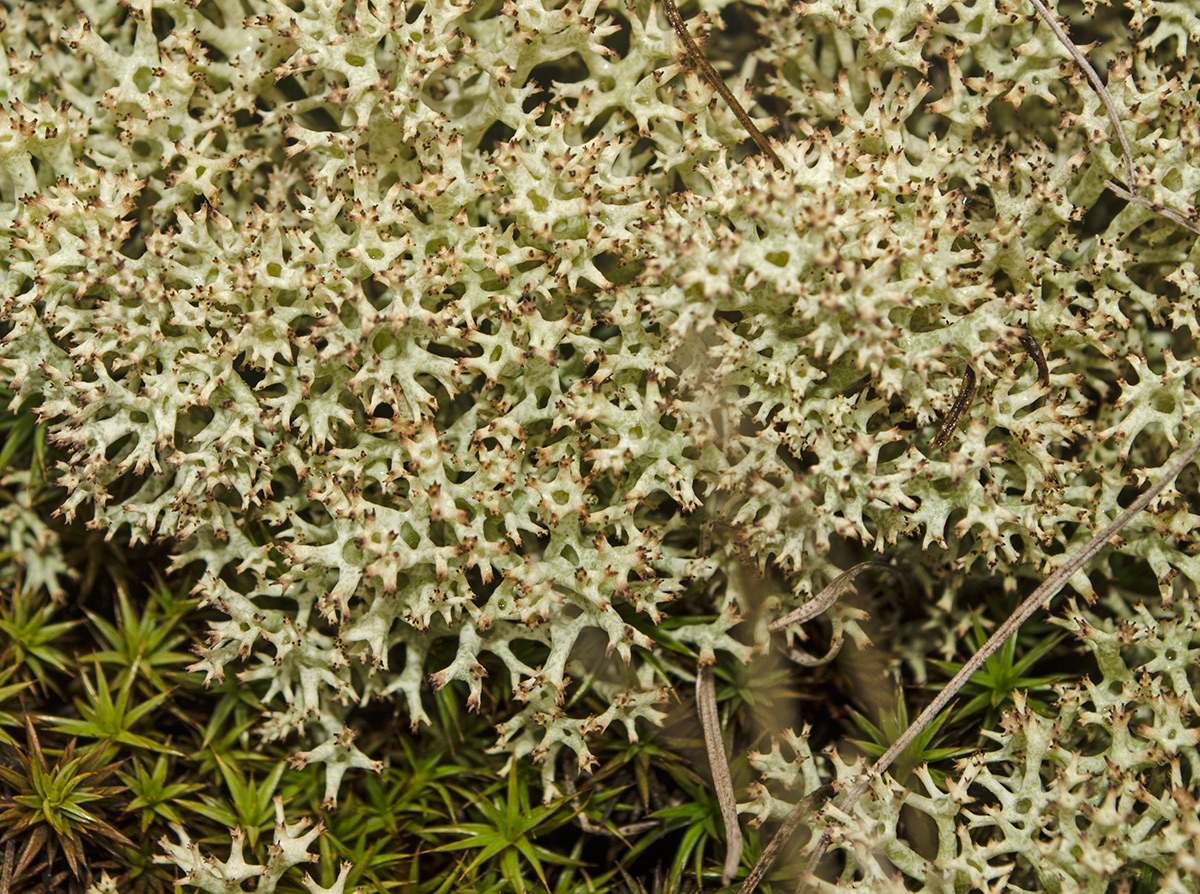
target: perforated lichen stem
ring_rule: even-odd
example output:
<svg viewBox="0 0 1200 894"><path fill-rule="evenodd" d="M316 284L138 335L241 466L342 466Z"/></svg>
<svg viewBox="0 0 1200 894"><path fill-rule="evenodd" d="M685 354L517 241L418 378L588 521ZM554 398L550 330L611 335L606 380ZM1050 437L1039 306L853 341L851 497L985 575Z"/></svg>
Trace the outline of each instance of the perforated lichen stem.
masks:
<svg viewBox="0 0 1200 894"><path fill-rule="evenodd" d="M673 0L663 0L664 8L668 20L684 45L689 55L702 75L727 104L731 110L762 152L772 161L777 170L784 170L784 164L772 148L768 141L730 90L721 76L709 62L700 48L692 38Z"/></svg>

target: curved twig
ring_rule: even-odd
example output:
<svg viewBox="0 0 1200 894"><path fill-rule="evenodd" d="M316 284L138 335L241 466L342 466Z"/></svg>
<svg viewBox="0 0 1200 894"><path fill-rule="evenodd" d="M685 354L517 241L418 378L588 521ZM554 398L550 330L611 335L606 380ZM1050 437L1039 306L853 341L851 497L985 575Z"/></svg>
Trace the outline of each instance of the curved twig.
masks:
<svg viewBox="0 0 1200 894"><path fill-rule="evenodd" d="M838 576L815 597L786 615L771 622L768 626L768 631L774 633L796 624L803 623L827 611L848 588L855 578L865 571L875 569L895 572L895 568L887 562L876 560L869 560L855 565Z"/></svg>

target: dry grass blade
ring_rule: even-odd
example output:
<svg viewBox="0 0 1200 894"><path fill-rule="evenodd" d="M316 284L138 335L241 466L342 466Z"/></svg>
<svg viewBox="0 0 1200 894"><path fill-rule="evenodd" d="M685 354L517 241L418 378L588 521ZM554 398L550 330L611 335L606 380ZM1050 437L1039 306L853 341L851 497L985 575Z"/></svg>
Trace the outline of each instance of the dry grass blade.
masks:
<svg viewBox="0 0 1200 894"><path fill-rule="evenodd" d="M689 55L702 75L723 99L762 152L771 160L777 170L783 170L785 166L764 136L730 90L719 73L713 67L691 36L673 0L663 0L664 8L668 20L684 45Z"/></svg>
<svg viewBox="0 0 1200 894"><path fill-rule="evenodd" d="M713 670L710 664L700 663L697 676L697 702L713 781L721 811L727 839L727 852L723 872L723 884L728 884L736 873L741 860L743 841L737 815L736 801L718 718Z"/></svg>
<svg viewBox="0 0 1200 894"><path fill-rule="evenodd" d="M50 830L46 824L35 825L30 833L13 871L13 876L20 876L32 865L34 861L42 852L50 838ZM73 855L69 849L64 849L70 863ZM74 872L76 868L74 863L71 863L71 868ZM49 852L53 857L53 849Z"/></svg>
<svg viewBox="0 0 1200 894"><path fill-rule="evenodd" d="M866 773L862 774L848 790L839 809L848 814L870 784L871 780L880 776L928 724L932 722L968 681L1017 629L1051 598L1135 516L1149 504L1195 457L1200 447L1198 438L1155 484L1076 552L1026 599L959 671L932 702ZM831 838L831 831L827 827L809 857L797 891L807 891L809 881Z"/></svg>
<svg viewBox="0 0 1200 894"><path fill-rule="evenodd" d="M14 873L15 842L11 840L5 843L5 848L2 867L0 867L0 894L9 894Z"/></svg>
<svg viewBox="0 0 1200 894"><path fill-rule="evenodd" d="M1037 341L1027 329L1018 336L1018 341L1025 350L1027 354L1035 363L1037 370L1039 384L1047 388L1050 386L1049 369L1044 355Z"/></svg>
<svg viewBox="0 0 1200 894"><path fill-rule="evenodd" d="M971 367L967 367L959 393L943 424L931 443L936 448L940 448L946 445L953 436L957 429L963 416L969 409L975 393L977 384L976 374Z"/></svg>

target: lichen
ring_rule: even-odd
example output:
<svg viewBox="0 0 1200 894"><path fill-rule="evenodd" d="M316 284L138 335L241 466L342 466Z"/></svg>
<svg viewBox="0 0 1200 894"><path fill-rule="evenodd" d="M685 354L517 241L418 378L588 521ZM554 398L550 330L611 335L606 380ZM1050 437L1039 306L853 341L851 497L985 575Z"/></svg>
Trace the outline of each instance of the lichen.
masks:
<svg viewBox="0 0 1200 894"><path fill-rule="evenodd" d="M309 853L309 849L324 831L322 826L305 819L290 824L285 820L282 799L277 797L274 801L275 817L274 837L267 864L254 864L245 859L246 834L240 829L233 830L229 858L223 861L210 854L206 856L181 826L173 827L178 843L165 839L161 842L164 853L156 862L175 866L184 872L183 878L176 884L216 894L230 894L248 892L255 894L272 894L285 874L295 865L319 861L318 856ZM302 884L312 894L343 894L350 868L349 864L343 863L337 877L329 888L323 887L308 876L303 877ZM107 894L103 880L91 889L98 894ZM249 881L254 885L249 889L244 887Z"/></svg>
<svg viewBox="0 0 1200 894"><path fill-rule="evenodd" d="M122 540L173 540L176 566L197 570L202 604L220 609L196 668L261 684L265 736L309 735L299 761L328 761L331 803L346 768L375 766L345 732L355 706L390 699L417 726L430 691L453 684L478 708L485 674L507 674L514 705L497 747L541 760L550 793L564 747L581 769L594 762L588 741L610 727L633 739L660 720L667 689L719 651L747 661L770 644L766 622L803 602L839 571L839 544L892 555L949 615L963 582L1047 571L1117 512L1174 443L1190 438L1197 402L1198 246L1190 232L1105 190L1125 175L1102 104L1033 10L1005 0L920 3L736 4L757 29L750 41L691 17L714 62L775 144L784 172L751 151L742 128L688 64L656 3L541 2L80 1L6 9L0 39L0 293L6 324L0 355L15 405L32 397L66 460L62 512ZM1186 214L1200 203L1199 22L1187 3L1134 3L1133 17L1098 1L1071 19L1123 115L1145 197ZM1200 583L1200 565L1182 550L1200 519L1172 488L1113 550L1146 560L1176 605ZM1000 761L1024 761L1042 718L1017 713L1008 745L971 765L977 781ZM944 451L932 444L968 368L979 389ZM964 802L930 791L920 810L951 818ZM1047 358L1048 386L1021 342L1031 335ZM715 0L702 5L710 18L735 5ZM1080 571L1071 585L1091 597L1093 583Z"/></svg>
<svg viewBox="0 0 1200 894"><path fill-rule="evenodd" d="M1062 623L1076 631L1100 670L1096 678L1061 684L1055 717L1033 712L1019 693L1000 730L990 734L996 746L961 761L956 772L939 784L926 768L917 769L914 783L902 787L889 779L876 781L870 798L850 816L834 809L828 815L835 828L834 842L848 858L837 882L822 882L817 890L910 890L896 870L926 891L977 890L1084 892L1110 890L1115 880L1137 874L1157 881L1157 890L1194 891L1200 867L1192 857L1200 843L1194 782L1200 754L1193 677L1200 606L1191 597L1166 610L1114 605L1117 624L1076 603L1070 610L1076 621ZM820 776L804 741L793 737L767 753L752 755L751 762L769 783L814 788ZM924 854L901 831L922 814L936 830ZM761 820L785 807L762 785L748 808ZM827 772L847 781L862 769L835 757ZM797 761L807 768L798 779Z"/></svg>

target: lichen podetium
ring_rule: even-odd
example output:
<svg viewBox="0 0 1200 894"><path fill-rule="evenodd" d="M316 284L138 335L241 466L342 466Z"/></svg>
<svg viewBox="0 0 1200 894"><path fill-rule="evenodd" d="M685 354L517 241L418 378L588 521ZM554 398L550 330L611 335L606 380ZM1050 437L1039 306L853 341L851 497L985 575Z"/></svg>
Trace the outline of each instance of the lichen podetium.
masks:
<svg viewBox="0 0 1200 894"><path fill-rule="evenodd" d="M234 672L268 708L257 733L296 741L300 760L325 764L331 804L348 771L377 766L344 732L366 706L384 703L416 726L427 720L431 693L449 686L472 710L502 686L498 751L540 761L545 795L596 760L596 743L649 735L700 663L747 661L771 648L770 621L798 608L855 561L886 553L923 597L893 633L905 673L923 682L958 648L963 622L991 594L1014 594L1111 518L1192 429L1200 289L1194 233L1104 186L1126 177L1105 110L1037 15L1001 0L800 4L796 12L739 5L757 35L723 34L704 50L721 71L750 71L786 113L778 139L745 158L743 129L681 57L677 32L652 2L406 0L308 3L6 2L0 70L0 367L17 407L28 400L62 451L63 512L124 541L164 540L215 614L195 668L214 681ZM1189 766L1193 761L1190 611L1200 572L1188 539L1197 522L1187 502L1168 490L1073 587L1097 605L1078 608L1080 637L1100 670L1066 688L1052 718L1019 709L1006 717L1000 743L914 790L879 787L858 809L873 819L835 842L861 885L940 884L1090 889L1115 860L1138 860L1186 888L1196 875L1170 862L1197 845ZM1189 2L1135 2L1068 9L1123 118L1140 183L1128 185L1162 208L1191 209L1200 197L1198 14ZM854 770L780 722L750 759L764 786L738 792L743 817L782 819L798 797ZM977 381L948 451L932 445L965 368ZM927 854L906 842L901 807L934 817L939 845ZM1035 331L1047 365L1013 362L1014 332ZM838 635L866 636L844 612Z"/></svg>

